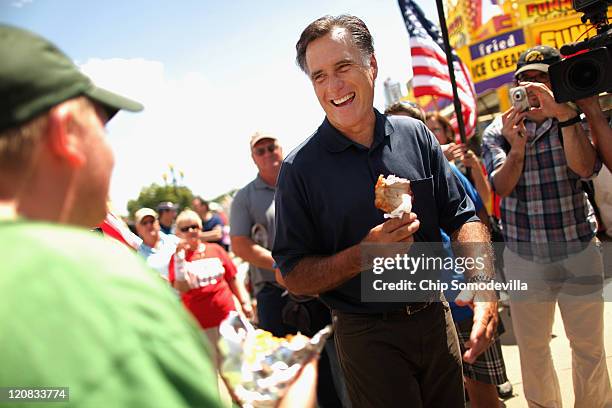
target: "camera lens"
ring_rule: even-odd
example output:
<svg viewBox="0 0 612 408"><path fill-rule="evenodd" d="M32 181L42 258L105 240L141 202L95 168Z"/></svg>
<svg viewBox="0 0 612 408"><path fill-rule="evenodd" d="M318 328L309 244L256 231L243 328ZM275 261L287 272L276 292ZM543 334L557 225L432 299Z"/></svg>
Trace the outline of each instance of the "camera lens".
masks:
<svg viewBox="0 0 612 408"><path fill-rule="evenodd" d="M587 90L595 88L602 79L601 70L595 61L588 59L576 62L576 63L568 69L567 76L569 84L573 87L580 90Z"/></svg>

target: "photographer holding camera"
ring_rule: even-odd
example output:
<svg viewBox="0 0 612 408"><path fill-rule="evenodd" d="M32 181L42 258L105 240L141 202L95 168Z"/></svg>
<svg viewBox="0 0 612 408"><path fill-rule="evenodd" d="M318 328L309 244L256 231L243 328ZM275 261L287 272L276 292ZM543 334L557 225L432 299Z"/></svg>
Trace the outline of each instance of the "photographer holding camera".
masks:
<svg viewBox="0 0 612 408"><path fill-rule="evenodd" d="M590 128L592 142L607 168L612 170L612 121L608 121L601 109L598 102L598 94L612 91L612 74L609 68L612 63L612 26L609 22L608 11L612 5L612 0L572 0L572 6L576 11L583 14L581 19L583 23L591 22L589 30L596 29L597 34L580 42L568 43L561 47L561 53L568 57L553 64L549 69L551 87L556 101L560 103L573 100L584 113Z"/></svg>
<svg viewBox="0 0 612 408"><path fill-rule="evenodd" d="M609 402L610 388L603 342L603 304L597 295L586 300L567 294L567 287L575 284L575 276L582 270L590 276L580 276L599 283L603 278L603 265L601 253L595 244L597 226L594 212L581 183L599 173L601 164L576 111L568 105L555 102L548 73L549 65L561 60L559 52L552 47L535 46L520 55L515 74L516 84L521 87L511 90L513 106L487 128L483 136L484 159L493 189L501 196L501 217L505 241L504 260L507 279L522 279L530 282L526 300L511 295L510 303L515 334L519 348L525 395L530 407L560 407L562 401L549 347L556 304L560 309L566 333L573 351L573 376L576 407L604 407Z"/></svg>
<svg viewBox="0 0 612 408"><path fill-rule="evenodd" d="M601 159L608 169L612 170L612 124L605 115L599 104L599 95L581 99L575 101L578 106L584 113L589 126L593 144L597 150Z"/></svg>

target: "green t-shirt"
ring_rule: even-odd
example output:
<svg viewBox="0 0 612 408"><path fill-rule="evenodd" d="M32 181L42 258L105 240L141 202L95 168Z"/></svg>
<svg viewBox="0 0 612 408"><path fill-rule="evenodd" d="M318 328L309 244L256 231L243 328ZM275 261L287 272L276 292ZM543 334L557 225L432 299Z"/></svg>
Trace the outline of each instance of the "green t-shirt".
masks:
<svg viewBox="0 0 612 408"><path fill-rule="evenodd" d="M183 308L166 284L134 254L114 243L91 232L68 227L33 222L19 221L0 224L0 387L69 387L69 406L118 407L215 407L220 405L217 379L202 332ZM53 407L68 406L68 403L52 403ZM41 407L40 403L31 402L32 407Z"/></svg>

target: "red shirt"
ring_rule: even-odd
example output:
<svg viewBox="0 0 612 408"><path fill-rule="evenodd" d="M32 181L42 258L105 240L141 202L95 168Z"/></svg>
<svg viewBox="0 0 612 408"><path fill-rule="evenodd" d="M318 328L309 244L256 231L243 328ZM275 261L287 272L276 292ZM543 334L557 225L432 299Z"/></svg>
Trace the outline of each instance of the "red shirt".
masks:
<svg viewBox="0 0 612 408"><path fill-rule="evenodd" d="M235 278L236 268L225 250L217 244L213 243L200 244L198 249L194 251L186 251L185 258L185 267L186 271L197 276L200 287L188 291L182 294L182 300L185 306L195 317L203 328L217 327L231 311L235 310L232 292L228 283ZM169 266L169 281L174 284L175 278L175 255L172 255Z"/></svg>

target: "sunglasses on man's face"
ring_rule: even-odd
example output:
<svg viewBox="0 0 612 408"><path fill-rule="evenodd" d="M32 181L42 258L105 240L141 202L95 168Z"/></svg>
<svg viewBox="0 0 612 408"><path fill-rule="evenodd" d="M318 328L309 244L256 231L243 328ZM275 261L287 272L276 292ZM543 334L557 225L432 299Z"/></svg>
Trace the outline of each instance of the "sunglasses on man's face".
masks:
<svg viewBox="0 0 612 408"><path fill-rule="evenodd" d="M256 156L262 156L265 154L266 150L270 153L274 153L277 149L279 145L274 144L270 144L268 145L254 148L254 152Z"/></svg>
<svg viewBox="0 0 612 408"><path fill-rule="evenodd" d="M184 233L191 231L192 229L194 230L198 230L201 228L197 225L196 224L187 226L183 227L180 227L179 230Z"/></svg>
<svg viewBox="0 0 612 408"><path fill-rule="evenodd" d="M545 83L550 81L549 76L547 73L542 72L534 75L519 75L517 78L518 82L528 82Z"/></svg>

